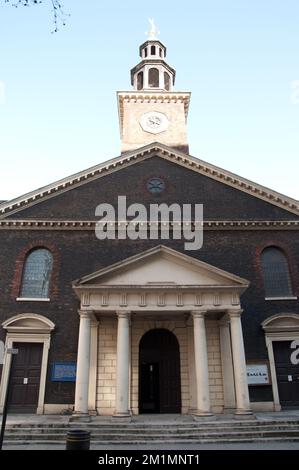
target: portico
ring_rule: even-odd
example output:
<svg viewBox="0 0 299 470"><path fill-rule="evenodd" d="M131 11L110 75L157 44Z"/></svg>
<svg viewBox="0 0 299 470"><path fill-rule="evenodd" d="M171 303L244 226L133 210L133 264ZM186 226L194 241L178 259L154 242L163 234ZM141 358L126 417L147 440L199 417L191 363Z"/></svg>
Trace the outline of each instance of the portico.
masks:
<svg viewBox="0 0 299 470"><path fill-rule="evenodd" d="M147 412L151 412L152 402L160 412L179 404L182 414L190 413L199 416L207 416L233 408L238 415L250 413L241 319L240 296L248 286L248 281L164 246L158 246L75 281L73 286L81 301L75 408L77 414L97 413L124 417L141 412L140 395L142 387L142 380L146 380L152 389L152 397L147 398ZM167 347L163 347L163 331L168 333L170 344L177 343L177 354L173 352L166 358ZM151 340L141 343L144 334L156 330L157 344L154 352ZM141 344L146 344L145 349L141 354ZM174 391L170 397L168 390Z"/></svg>

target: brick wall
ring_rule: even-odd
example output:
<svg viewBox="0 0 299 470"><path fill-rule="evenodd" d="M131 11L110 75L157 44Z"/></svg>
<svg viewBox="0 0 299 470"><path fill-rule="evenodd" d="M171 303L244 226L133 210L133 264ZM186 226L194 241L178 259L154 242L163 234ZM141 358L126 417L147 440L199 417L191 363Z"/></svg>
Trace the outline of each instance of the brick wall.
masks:
<svg viewBox="0 0 299 470"><path fill-rule="evenodd" d="M36 313L46 316L56 324L52 335L46 391L46 403L72 403L74 399L74 384L50 381L51 363L57 361L76 361L77 355L79 301L72 288L72 281L80 277L157 245L162 240L116 240L98 241L93 231L0 230L0 324L6 319L20 313ZM48 200L13 215L14 218L29 218L94 219L94 207L101 202L115 203L119 194L127 195L128 205L133 202L152 203L204 203L204 219L246 219L259 220L296 219L294 215L225 185L156 157L149 159ZM227 231L205 231L202 250L186 253L191 256L249 280L251 285L242 297L242 322L247 360L268 359L263 330L260 325L263 320L273 314L283 312L299 313L299 301L265 301L259 261L260 250L269 244L281 245L289 259L295 295L298 295L299 239L297 231L268 230ZM50 302L16 302L20 286L23 262L29 249L41 245L48 247L54 254L53 275L51 281ZM152 176L164 177L167 188L162 195L154 197L146 189L146 180ZM261 396L272 399L271 387L250 387L251 399L259 401ZM184 251L184 242L179 240L163 240L163 244L180 251ZM5 339L5 331L0 326L0 341ZM190 388L191 402L194 394Z"/></svg>

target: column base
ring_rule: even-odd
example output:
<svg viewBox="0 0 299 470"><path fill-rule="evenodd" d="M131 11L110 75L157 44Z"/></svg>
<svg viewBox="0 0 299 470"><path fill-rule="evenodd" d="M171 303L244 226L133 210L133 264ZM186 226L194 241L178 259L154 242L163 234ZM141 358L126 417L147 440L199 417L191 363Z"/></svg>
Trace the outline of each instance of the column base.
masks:
<svg viewBox="0 0 299 470"><path fill-rule="evenodd" d="M211 412L207 411L195 410L192 414L194 420L211 420L216 419L215 415Z"/></svg>
<svg viewBox="0 0 299 470"><path fill-rule="evenodd" d="M252 410L246 410L236 409L234 415L235 419L256 419L255 415L253 414Z"/></svg>
<svg viewBox="0 0 299 470"><path fill-rule="evenodd" d="M115 412L112 416L112 418L120 418L122 419L127 418L131 419L131 413L129 412Z"/></svg>

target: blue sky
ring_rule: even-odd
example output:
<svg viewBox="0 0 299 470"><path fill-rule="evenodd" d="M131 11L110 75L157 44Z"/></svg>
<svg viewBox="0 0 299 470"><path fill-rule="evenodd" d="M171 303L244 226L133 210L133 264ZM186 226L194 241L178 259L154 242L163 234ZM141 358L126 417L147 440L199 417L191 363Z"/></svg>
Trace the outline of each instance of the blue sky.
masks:
<svg viewBox="0 0 299 470"><path fill-rule="evenodd" d="M57 34L50 34L53 28L49 2L33 7L16 9L0 1L0 199L9 199L116 156L120 154L120 143L116 97L116 90L131 90L129 70L139 61L138 47L146 38L145 33L148 29L148 17L154 18L161 32L160 39L168 48L167 61L177 72L176 91L192 91L188 127L190 154L295 198L299 199L298 169L299 163L299 0L187 0L183 2L161 1L142 2L134 0L120 1L64 0L65 9L71 16Z"/></svg>

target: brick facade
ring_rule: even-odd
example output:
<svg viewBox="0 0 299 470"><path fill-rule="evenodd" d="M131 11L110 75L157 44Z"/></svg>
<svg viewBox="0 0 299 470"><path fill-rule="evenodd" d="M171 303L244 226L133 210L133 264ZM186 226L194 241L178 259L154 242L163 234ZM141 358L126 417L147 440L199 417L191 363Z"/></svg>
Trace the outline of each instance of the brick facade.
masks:
<svg viewBox="0 0 299 470"><path fill-rule="evenodd" d="M52 404L74 403L74 382L51 382L51 363L58 361L76 361L79 319L78 315L79 301L71 286L72 281L158 244L160 240L111 240L99 241L92 230L67 230L41 229L21 230L1 229L0 234L0 264L1 268L0 285L1 300L0 309L0 321L21 313L37 313L50 319L56 324L51 341L45 403ZM148 206L152 202L204 204L204 220L297 220L298 216L226 185L157 157L153 157L30 207L6 217L16 219L95 220L95 207L102 202L116 204L118 195L127 195L128 204L139 202ZM259 261L262 248L271 245L282 247L288 258L294 289L294 295L298 295L299 240L297 231L292 229L256 229L206 230L204 234L204 244L201 250L187 254L229 272L249 280L251 285L242 297L242 322L247 360L268 359L261 322L275 313L299 313L299 304L297 300L265 301ZM17 301L25 256L31 248L45 246L53 253L54 262L50 291L50 302ZM116 319L109 329L105 320L99 328L99 342L102 346L98 364L98 384L100 388L97 395L98 406L106 413L114 408ZM212 323L207 324L211 395L213 409L221 410L223 404L219 334L217 327ZM183 410L193 405L188 402L191 392L189 376L184 366L188 356L187 339L187 330L180 330L182 335L179 339L181 347L182 387ZM146 190L145 182L153 175L165 178L166 190L161 196L153 196ZM136 390L137 372L136 360L138 337L150 327L140 323L133 332L133 366L132 382ZM271 386L263 387L250 387L251 401L272 401ZM163 240L163 244L179 251L184 251L182 240ZM132 405L136 412L137 399L133 392ZM0 327L0 340L5 340L5 331ZM176 334L177 325L171 327Z"/></svg>

